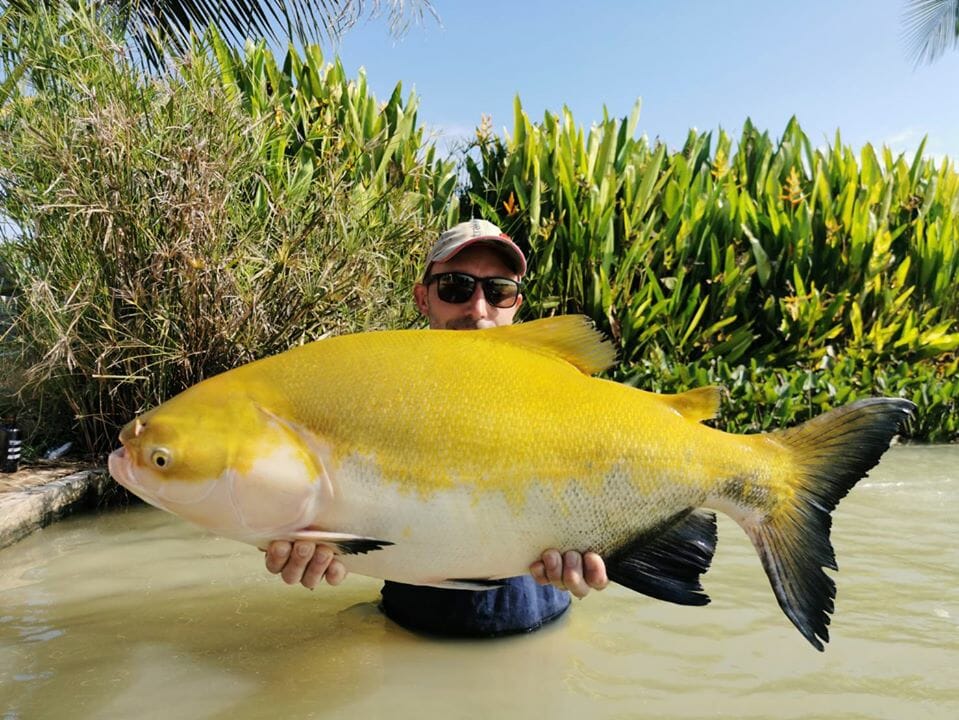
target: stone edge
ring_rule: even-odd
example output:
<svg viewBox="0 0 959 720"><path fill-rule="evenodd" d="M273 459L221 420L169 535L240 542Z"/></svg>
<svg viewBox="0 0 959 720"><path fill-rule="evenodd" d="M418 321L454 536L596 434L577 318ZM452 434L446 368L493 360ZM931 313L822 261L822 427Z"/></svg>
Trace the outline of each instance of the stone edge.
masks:
<svg viewBox="0 0 959 720"><path fill-rule="evenodd" d="M0 548L8 547L36 531L73 512L110 505L129 501L130 495L113 481L104 468L83 470L47 482L10 493L11 497L4 498L3 510L0 514Z"/></svg>

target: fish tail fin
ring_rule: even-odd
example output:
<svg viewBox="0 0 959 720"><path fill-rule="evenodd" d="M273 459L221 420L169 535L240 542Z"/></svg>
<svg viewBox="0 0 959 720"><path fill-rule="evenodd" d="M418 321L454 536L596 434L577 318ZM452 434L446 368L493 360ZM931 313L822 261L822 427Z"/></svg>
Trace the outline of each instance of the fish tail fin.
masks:
<svg viewBox="0 0 959 720"><path fill-rule="evenodd" d="M828 639L829 616L834 610L835 584L822 568L838 569L830 540L831 512L854 485L875 465L916 408L910 401L898 398L869 398L833 410L796 427L774 433L770 437L791 451L796 470L786 499L755 522L745 518L740 521L756 548L780 606L786 615L813 646L822 651Z"/></svg>

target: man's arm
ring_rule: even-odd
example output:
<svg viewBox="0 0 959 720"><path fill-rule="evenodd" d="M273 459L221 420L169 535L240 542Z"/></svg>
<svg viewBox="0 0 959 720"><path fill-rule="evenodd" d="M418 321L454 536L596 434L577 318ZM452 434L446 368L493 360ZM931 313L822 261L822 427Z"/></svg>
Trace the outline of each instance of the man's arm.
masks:
<svg viewBox="0 0 959 720"><path fill-rule="evenodd" d="M268 547L266 553L266 567L271 573L280 575L286 584L301 584L311 590L324 581L333 586L340 584L347 575L347 570L328 547L302 541L291 544L285 541L274 541ZM554 548L544 552L541 559L530 566L530 573L540 585L551 584L560 589L566 589L579 598L585 597L591 589L603 590L608 584L604 562L600 556L591 552L583 554L575 551L568 551L562 554Z"/></svg>

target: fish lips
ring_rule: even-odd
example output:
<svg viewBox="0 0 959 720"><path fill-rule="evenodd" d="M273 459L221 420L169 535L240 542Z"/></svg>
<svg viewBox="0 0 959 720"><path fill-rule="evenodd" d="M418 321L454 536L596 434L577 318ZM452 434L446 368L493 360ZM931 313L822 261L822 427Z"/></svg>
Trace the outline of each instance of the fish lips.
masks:
<svg viewBox="0 0 959 720"><path fill-rule="evenodd" d="M139 485L136 481L134 474L131 471L131 463L125 447L120 447L112 452L108 457L108 469L112 478L121 485L136 493L139 489Z"/></svg>

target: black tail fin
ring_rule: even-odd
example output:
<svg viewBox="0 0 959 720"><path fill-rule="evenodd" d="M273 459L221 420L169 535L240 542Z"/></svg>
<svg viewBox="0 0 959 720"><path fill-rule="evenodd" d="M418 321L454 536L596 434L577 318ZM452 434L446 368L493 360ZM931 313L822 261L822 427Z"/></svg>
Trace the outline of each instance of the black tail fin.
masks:
<svg viewBox="0 0 959 720"><path fill-rule="evenodd" d="M836 409L793 428L769 436L793 451L793 462L797 470L789 502L767 514L758 522L745 521L741 523L755 545L780 606L789 618L810 643L821 651L828 640L829 615L834 609L835 584L822 568L838 569L830 540L831 512L857 481L876 465L894 437L915 410L913 402L896 398L870 398Z"/></svg>

